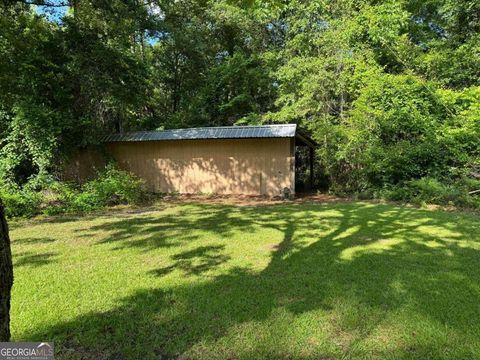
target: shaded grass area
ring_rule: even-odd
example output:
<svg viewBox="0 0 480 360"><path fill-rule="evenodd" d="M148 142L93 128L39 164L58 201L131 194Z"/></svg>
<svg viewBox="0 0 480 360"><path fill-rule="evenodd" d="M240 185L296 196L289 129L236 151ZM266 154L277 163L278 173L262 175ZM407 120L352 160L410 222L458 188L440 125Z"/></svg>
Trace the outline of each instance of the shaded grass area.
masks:
<svg viewBox="0 0 480 360"><path fill-rule="evenodd" d="M128 215L115 214L81 218L62 218L15 225L11 233L16 269L16 279L13 295L13 336L15 340L55 340L57 358L126 359L189 358L198 359L232 358L347 359L468 359L480 357L480 219L474 215L430 211L380 204L355 203L319 204L304 203L257 207L245 207L205 204L169 205L159 211Z"/></svg>

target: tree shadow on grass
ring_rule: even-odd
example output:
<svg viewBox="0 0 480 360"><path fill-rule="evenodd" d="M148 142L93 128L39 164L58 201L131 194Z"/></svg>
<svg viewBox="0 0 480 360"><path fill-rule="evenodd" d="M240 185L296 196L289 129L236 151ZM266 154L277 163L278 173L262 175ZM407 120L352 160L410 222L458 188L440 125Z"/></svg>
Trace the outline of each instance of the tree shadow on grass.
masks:
<svg viewBox="0 0 480 360"><path fill-rule="evenodd" d="M41 254L30 252L22 252L24 253L14 254L14 268L26 266L33 267L38 267L49 264L55 260L55 258L58 254L53 252L39 253Z"/></svg>
<svg viewBox="0 0 480 360"><path fill-rule="evenodd" d="M480 255L477 232L479 221L466 216L379 205L356 204L316 205L303 204L263 208L236 209L220 206L198 206L182 216L130 219L118 221L91 229L92 232L109 230L112 234L104 241L116 243L117 247L139 247L147 249L168 244L166 227L173 227L179 231L190 229L204 229L226 237L234 231L256 231L267 228L282 230L284 240L272 250L269 266L258 272L237 267L206 282L184 284L172 289L145 289L123 299L118 307L107 312L85 314L72 321L30 333L29 339L54 339L60 352L72 349L81 353L83 358L222 358L419 358L474 358L479 353L480 287ZM177 268L192 274L212 269L229 259L222 246L206 246L174 255L175 265L151 272L149 276L164 276ZM361 346L368 340L380 338L378 330L384 331L385 321L397 316L407 323L398 323L383 345ZM305 325L310 336L292 331L299 317L320 312L315 323ZM129 238L133 231L145 231L145 237L135 242ZM403 310L413 318L408 321L401 317ZM232 341L222 345L221 340L227 337ZM321 326L327 328L317 333Z"/></svg>
<svg viewBox="0 0 480 360"><path fill-rule="evenodd" d="M236 210L236 206L225 206L221 207L214 205L205 204L192 206L173 214L168 214L161 217L151 215L118 220L84 229L77 230L79 237L89 238L100 232L107 232L108 236L96 244L101 245L112 244L114 250L122 250L128 248L134 248L146 251L154 249L176 247L183 243L190 243L202 236L199 232L208 232L227 237L237 230L252 231L254 223L249 218L245 219Z"/></svg>
<svg viewBox="0 0 480 360"><path fill-rule="evenodd" d="M48 237L30 237L28 238L12 239L12 244L19 245L29 244L27 245L35 244L44 244L53 242L57 241L55 239Z"/></svg>
<svg viewBox="0 0 480 360"><path fill-rule="evenodd" d="M159 276L164 276L177 269L182 270L187 275L197 275L210 270L229 260L230 256L219 254L225 248L224 244L219 246L205 246L199 247L193 250L174 255L171 258L176 261L173 265L151 271L150 273Z"/></svg>

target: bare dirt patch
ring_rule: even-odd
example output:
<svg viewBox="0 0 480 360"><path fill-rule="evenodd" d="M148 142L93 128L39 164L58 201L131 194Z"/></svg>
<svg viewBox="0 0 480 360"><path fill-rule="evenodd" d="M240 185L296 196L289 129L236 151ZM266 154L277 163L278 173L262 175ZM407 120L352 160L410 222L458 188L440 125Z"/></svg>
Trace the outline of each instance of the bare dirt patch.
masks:
<svg viewBox="0 0 480 360"><path fill-rule="evenodd" d="M286 200L279 197L258 196L248 195L208 195L186 194L180 194L178 195L168 195L161 198L161 202L174 203L199 202L204 203L219 204L245 206L274 205L288 203L301 203L310 202L323 203L346 202L351 200L327 194L298 194L293 200Z"/></svg>

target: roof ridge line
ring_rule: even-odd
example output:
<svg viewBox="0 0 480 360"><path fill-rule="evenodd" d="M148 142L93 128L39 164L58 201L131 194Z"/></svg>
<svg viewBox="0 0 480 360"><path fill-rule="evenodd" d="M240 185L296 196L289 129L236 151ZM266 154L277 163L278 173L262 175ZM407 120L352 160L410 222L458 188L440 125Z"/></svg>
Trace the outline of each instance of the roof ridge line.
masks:
<svg viewBox="0 0 480 360"><path fill-rule="evenodd" d="M297 130L297 124L268 124L264 125L250 125L234 126L212 127L206 127L145 131L129 132L106 135L103 141L111 142L120 141L142 141L177 140L210 139L229 139L252 138L282 138L295 137Z"/></svg>
<svg viewBox="0 0 480 360"><path fill-rule="evenodd" d="M165 131L180 131L184 130L186 131L200 129L218 129L225 128L229 129L250 128L254 128L275 127L292 126L296 126L298 125L293 123L290 123L286 124L275 124L253 125L241 125L223 126L201 127L184 128L174 129L157 130L147 131L138 131L141 132L149 132L156 131L160 132Z"/></svg>

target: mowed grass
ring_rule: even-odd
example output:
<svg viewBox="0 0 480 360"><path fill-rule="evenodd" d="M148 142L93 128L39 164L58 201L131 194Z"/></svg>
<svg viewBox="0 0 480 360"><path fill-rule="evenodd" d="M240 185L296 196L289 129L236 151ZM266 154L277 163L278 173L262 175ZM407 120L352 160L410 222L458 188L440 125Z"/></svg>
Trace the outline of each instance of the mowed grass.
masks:
<svg viewBox="0 0 480 360"><path fill-rule="evenodd" d="M15 266L15 282L12 301L12 340L54 341L58 359L225 359L480 359L480 218L471 214L438 212L381 204L355 203L318 204L294 203L271 206L234 206L192 203L176 205L172 204L144 213L112 213L94 216L30 221L12 224L11 234Z"/></svg>

